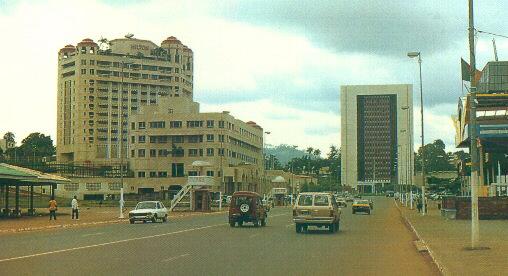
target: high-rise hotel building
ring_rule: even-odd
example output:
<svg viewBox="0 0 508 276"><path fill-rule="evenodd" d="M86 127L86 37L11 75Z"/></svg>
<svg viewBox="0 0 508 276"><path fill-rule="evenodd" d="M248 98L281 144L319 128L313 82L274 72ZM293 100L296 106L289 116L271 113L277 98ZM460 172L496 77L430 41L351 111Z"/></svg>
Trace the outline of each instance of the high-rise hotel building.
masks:
<svg viewBox="0 0 508 276"><path fill-rule="evenodd" d="M115 39L104 45L99 45L91 39L84 39L75 46L67 45L58 52L57 141L57 162L95 163L119 161L120 153L128 157L128 123L130 115L137 113L141 106L157 104L162 97L172 98L179 97L193 98L193 51L174 37L170 37L162 42L160 46L150 41L131 38ZM123 150L119 151L121 145L123 145Z"/></svg>
<svg viewBox="0 0 508 276"><path fill-rule="evenodd" d="M406 84L399 84L395 85L354 85L342 86L340 92L341 112L341 184L353 187L366 192L372 192L386 185L411 185L413 170L413 129L412 112L413 108L412 95L412 85Z"/></svg>

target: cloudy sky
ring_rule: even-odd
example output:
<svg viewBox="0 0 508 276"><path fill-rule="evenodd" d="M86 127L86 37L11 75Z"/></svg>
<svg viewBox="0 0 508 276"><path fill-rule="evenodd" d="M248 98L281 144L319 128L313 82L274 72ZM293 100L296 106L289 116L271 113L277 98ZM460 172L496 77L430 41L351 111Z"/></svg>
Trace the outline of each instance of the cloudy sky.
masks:
<svg viewBox="0 0 508 276"><path fill-rule="evenodd" d="M2 53L0 104L0 135L10 130L16 134L18 142L32 132L42 132L56 138L56 105L57 51L67 44L75 44L87 37L97 40L101 37L113 39L132 32L137 38L151 40L158 44L167 37L173 35L194 50L195 59L195 100L200 102L203 111L229 111L241 120L253 120L272 133L266 138L269 144L287 143L304 148L311 146L319 148L325 153L331 144L340 145L339 86L350 84L377 84L410 83L415 85L415 130L419 129L419 99L417 62L406 57L407 51L422 51L426 138L428 142L439 138L444 140L448 150L455 150L453 146L454 132L450 116L455 113L458 99L463 93L460 71L460 57L468 58L467 35L467 1L450 0L380 1L323 1L189 1L154 0L150 1L91 0L81 1L14 1L0 0L0 31L2 38L0 49ZM476 29L507 35L508 1L485 0L475 2ZM491 36L479 34L477 46L477 64L481 69L493 56ZM496 42L500 59L508 59L508 39L498 38ZM414 140L419 141L419 131Z"/></svg>

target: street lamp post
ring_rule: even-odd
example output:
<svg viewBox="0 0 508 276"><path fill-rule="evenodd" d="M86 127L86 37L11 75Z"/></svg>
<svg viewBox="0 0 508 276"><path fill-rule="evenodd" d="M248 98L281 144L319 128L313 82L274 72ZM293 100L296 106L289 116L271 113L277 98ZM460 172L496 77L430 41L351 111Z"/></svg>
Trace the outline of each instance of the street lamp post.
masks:
<svg viewBox="0 0 508 276"><path fill-rule="evenodd" d="M413 58L418 57L419 70L420 90L420 102L421 124L421 137L422 159L422 166L421 170L422 176L422 215L425 215L426 213L425 190L426 186L425 179L426 181L425 172L425 159L424 136L424 123L423 100L422 77L421 64L422 62L421 57L421 53L419 52L409 52L407 57Z"/></svg>

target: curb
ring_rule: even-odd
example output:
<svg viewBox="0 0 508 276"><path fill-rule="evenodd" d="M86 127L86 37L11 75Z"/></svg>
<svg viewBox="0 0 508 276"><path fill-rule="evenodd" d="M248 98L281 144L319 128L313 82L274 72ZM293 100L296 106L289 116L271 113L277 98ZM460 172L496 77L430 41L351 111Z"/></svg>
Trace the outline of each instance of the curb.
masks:
<svg viewBox="0 0 508 276"><path fill-rule="evenodd" d="M87 222L76 224L64 224L34 227L17 228L0 230L0 234L11 233L17 233L33 231L53 229L70 228L84 226L98 225L105 224L110 224L126 222L128 221L128 217L124 219L120 219L103 221ZM204 216L209 215L214 215L226 213L229 211L217 211L219 212L199 213L194 213L184 216L176 216L172 218L178 219L186 217Z"/></svg>
<svg viewBox="0 0 508 276"><path fill-rule="evenodd" d="M420 235L408 218L404 215L396 200L394 200L394 203L405 223L408 228L414 233L418 240L415 242L418 242L424 246L427 250L428 253L432 260L432 261L442 275L449 275L446 270L444 266L439 262L435 255L435 254L425 241Z"/></svg>

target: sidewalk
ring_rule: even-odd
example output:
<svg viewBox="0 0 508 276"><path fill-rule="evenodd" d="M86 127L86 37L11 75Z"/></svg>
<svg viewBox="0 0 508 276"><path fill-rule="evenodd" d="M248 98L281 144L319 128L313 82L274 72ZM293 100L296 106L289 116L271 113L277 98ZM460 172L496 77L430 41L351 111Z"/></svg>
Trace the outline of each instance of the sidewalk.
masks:
<svg viewBox="0 0 508 276"><path fill-rule="evenodd" d="M120 223L128 223L128 212L133 208L128 208L124 213L124 219L119 219L119 207L86 207L80 208L79 215L79 220L71 220L71 207L58 207L57 220L49 221L49 212L44 209L38 209L39 215L34 217L24 216L20 218L0 219L0 235L4 234L30 231L45 230L57 228L84 227L103 224ZM224 208L222 212L192 212L188 211L178 212L169 212L169 220L173 219L200 215L224 213Z"/></svg>
<svg viewBox="0 0 508 276"><path fill-rule="evenodd" d="M440 212L437 208L437 202L429 201L428 215L423 216L415 210L410 210L409 207L404 207L399 204L402 215L406 217L419 236L426 244L438 265L442 268L444 275L506 275L508 272L508 220L480 220L480 245L491 248L488 250L466 250L465 248L470 246L471 232L471 222L468 220L450 220L440 216Z"/></svg>

